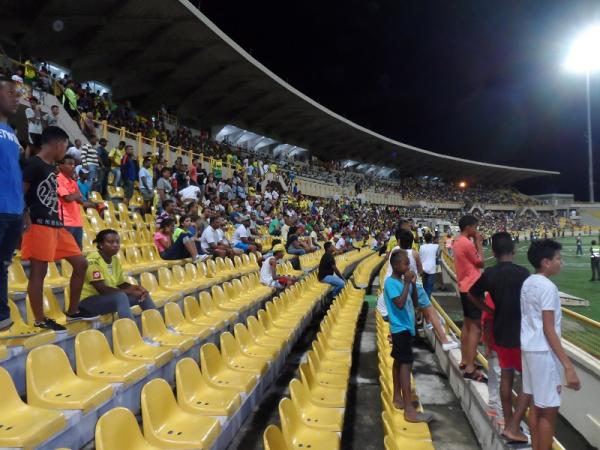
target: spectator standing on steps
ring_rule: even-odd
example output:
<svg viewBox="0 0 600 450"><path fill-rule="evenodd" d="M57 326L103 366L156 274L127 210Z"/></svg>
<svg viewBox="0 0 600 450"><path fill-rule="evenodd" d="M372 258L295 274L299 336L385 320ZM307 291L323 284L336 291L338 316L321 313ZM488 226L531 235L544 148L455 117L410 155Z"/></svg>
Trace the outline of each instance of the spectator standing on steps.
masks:
<svg viewBox="0 0 600 450"><path fill-rule="evenodd" d="M7 124L8 116L17 112L18 98L15 82L10 79L0 75L0 193L0 250L0 332L11 327L12 323L8 306L8 268L12 261L13 253L18 244L23 228L23 213L24 209L22 171L19 163L20 155L20 146L14 130Z"/></svg>
<svg viewBox="0 0 600 450"><path fill-rule="evenodd" d="M582 238L581 233L579 233L576 239L576 256L583 256Z"/></svg>

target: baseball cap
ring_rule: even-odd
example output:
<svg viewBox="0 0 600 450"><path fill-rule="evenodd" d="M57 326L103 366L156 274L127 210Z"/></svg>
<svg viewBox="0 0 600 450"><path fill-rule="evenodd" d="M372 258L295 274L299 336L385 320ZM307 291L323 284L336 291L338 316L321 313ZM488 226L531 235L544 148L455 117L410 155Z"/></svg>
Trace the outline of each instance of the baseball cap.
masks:
<svg viewBox="0 0 600 450"><path fill-rule="evenodd" d="M285 248L282 244L278 244L274 246L272 250L273 253L281 252L285 252Z"/></svg>

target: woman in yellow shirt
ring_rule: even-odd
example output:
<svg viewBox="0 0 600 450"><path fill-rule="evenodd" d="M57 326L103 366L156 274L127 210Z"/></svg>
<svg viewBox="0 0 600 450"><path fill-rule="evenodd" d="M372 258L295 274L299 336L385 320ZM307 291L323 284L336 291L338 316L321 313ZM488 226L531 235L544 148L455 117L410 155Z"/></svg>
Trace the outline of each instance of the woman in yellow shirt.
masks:
<svg viewBox="0 0 600 450"><path fill-rule="evenodd" d="M133 318L130 307L138 304L142 309L157 309L147 290L140 286L130 284L126 281L117 255L120 249L120 238L117 231L110 229L106 229L99 232L94 241L98 250L87 255L88 266L81 295L80 310L93 315L107 314L117 312L120 318Z"/></svg>

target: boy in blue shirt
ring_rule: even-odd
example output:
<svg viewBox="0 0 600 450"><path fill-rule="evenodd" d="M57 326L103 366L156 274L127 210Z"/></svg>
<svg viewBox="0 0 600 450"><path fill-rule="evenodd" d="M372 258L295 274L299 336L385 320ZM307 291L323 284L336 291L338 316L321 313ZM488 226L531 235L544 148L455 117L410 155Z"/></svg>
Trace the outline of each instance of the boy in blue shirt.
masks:
<svg viewBox="0 0 600 450"><path fill-rule="evenodd" d="M415 316L414 309L418 304L418 296L416 286L416 274L410 270L410 264L407 252L403 250L395 250L390 257L390 264L393 271L391 276L384 282L384 298L388 312L392 340L393 376L394 394L393 403L396 408L404 410L404 417L406 421L414 423L429 422L432 418L430 414L417 412L412 402L411 385L411 371L414 358L412 350L412 339L415 334Z"/></svg>

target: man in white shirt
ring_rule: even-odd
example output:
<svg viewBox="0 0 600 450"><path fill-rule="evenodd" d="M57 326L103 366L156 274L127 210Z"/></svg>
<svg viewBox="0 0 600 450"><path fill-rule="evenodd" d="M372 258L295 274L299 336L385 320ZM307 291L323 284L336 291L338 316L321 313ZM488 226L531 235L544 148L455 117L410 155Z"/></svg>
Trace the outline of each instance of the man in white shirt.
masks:
<svg viewBox="0 0 600 450"><path fill-rule="evenodd" d="M82 144L81 140L75 138L74 145L67 150L66 154L72 156L75 160L77 165L81 163L81 150Z"/></svg>
<svg viewBox="0 0 600 450"><path fill-rule="evenodd" d="M223 257L228 256L228 250L226 245L222 239L222 235L219 233L221 225L221 218L217 216L213 216L210 220L210 224L204 230L200 238L201 247L204 252L215 257ZM231 253L232 257L233 253Z"/></svg>
<svg viewBox="0 0 600 450"><path fill-rule="evenodd" d="M273 201L277 201L279 197L279 193L278 193L277 189L273 189L271 194L272 196Z"/></svg>
<svg viewBox="0 0 600 450"><path fill-rule="evenodd" d="M259 244L255 243L250 234L249 229L251 221L249 215L245 215L240 217L240 222L235 229L232 238L233 249L239 249L246 253L250 252L254 252L261 249Z"/></svg>
<svg viewBox="0 0 600 450"><path fill-rule="evenodd" d="M266 200L272 201L273 199L273 197L268 187L267 187L264 194L263 198Z"/></svg>
<svg viewBox="0 0 600 450"><path fill-rule="evenodd" d="M149 170L151 166L151 157L145 157L143 161L143 167L140 169L138 179L140 192L144 201L144 212L150 212L154 196L153 175L151 170Z"/></svg>
<svg viewBox="0 0 600 450"><path fill-rule="evenodd" d="M561 272L562 262L560 251L562 247L558 242L550 239L541 239L532 242L527 255L536 272L524 281L521 291L521 328L520 337L522 356L522 372L523 393L534 401L535 412L529 416L532 442L537 449L551 449L560 402L563 368L567 387L578 391L581 385L573 365L562 346L560 337L561 331L561 305L557 286L548 278Z"/></svg>

